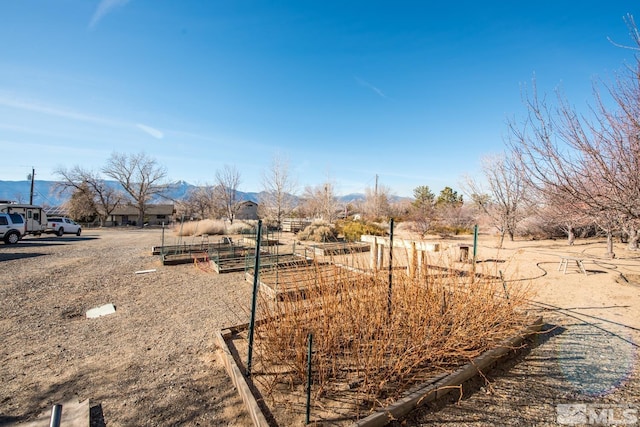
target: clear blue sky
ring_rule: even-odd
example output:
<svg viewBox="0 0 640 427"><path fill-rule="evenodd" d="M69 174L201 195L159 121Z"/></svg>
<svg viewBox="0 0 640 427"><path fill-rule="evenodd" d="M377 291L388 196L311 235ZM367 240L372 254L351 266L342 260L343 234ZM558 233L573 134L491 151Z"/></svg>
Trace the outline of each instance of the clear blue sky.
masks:
<svg viewBox="0 0 640 427"><path fill-rule="evenodd" d="M277 152L288 160L299 187L333 181L339 195L362 191L375 185L375 177L399 196L411 196L415 187L428 184L435 193L448 186L458 189L462 175L478 175L480 157L503 150L507 118L524 116L520 90L535 74L540 92L552 92L559 85L578 108L591 98L594 78L609 78L634 58L632 51L612 46L608 39L628 44L630 40L623 16L639 12L640 4L629 1L370 1L297 1L51 0L0 0L0 180L23 180L34 166L37 179L53 179L56 166L100 169L111 152L145 152L167 168L169 179L201 184L214 181L215 172L226 164L235 166L242 175L241 191L261 191L262 175Z"/></svg>

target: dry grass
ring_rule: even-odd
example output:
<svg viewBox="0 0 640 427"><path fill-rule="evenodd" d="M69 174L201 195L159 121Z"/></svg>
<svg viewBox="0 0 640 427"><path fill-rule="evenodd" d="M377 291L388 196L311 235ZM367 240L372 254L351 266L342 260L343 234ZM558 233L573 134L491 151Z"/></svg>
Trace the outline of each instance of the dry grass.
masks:
<svg viewBox="0 0 640 427"><path fill-rule="evenodd" d="M466 274L452 268L431 268L415 277L410 277L403 271L394 271L391 302L389 306L389 272L371 273L336 267L331 274L322 274L326 267L318 266L317 271L307 269L290 280L304 285L305 289L280 303L263 300L259 309L266 321L256 328L256 352L263 375L253 376L267 391L279 389L288 384L291 390L306 381L308 335L313 333L313 387L315 399L340 394L349 389L355 407L363 407L368 410L396 399L411 386L468 362L506 338L512 336L526 324L526 316L523 309L527 295L525 287L510 289L507 299L502 283L491 276Z"/></svg>
<svg viewBox="0 0 640 427"><path fill-rule="evenodd" d="M193 221L189 221L175 225L173 231L178 236L200 236L205 234L210 235L218 235L241 234L244 232L249 232L255 229L255 225L249 222L236 220L232 225L223 220L219 220L205 219L207 220Z"/></svg>

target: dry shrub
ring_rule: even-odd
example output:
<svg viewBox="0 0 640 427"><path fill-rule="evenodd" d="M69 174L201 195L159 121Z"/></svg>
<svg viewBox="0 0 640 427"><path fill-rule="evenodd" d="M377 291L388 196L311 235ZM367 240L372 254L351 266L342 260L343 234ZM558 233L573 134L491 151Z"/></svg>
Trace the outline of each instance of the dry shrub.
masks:
<svg viewBox="0 0 640 427"><path fill-rule="evenodd" d="M191 221L185 222L174 227L174 232L179 236L198 236L206 234L211 235L241 234L255 229L255 226L249 222L235 220L233 224L229 224L223 220L219 220L205 219L207 220Z"/></svg>
<svg viewBox="0 0 640 427"><path fill-rule="evenodd" d="M174 231L178 236L199 236L204 234L213 235L221 235L225 234L225 222L222 220L217 220L205 219L207 220L192 221L188 221L175 226Z"/></svg>
<svg viewBox="0 0 640 427"><path fill-rule="evenodd" d="M236 220L231 224L227 225L227 234L255 234L257 231L257 221L245 220Z"/></svg>
<svg viewBox="0 0 640 427"><path fill-rule="evenodd" d="M356 406L370 409L396 399L411 386L444 372L451 371L521 330L529 320L523 309L528 295L525 287L511 288L507 298L501 281L489 276L466 274L452 268L430 268L414 278L402 272L394 271L390 312L388 271L367 274L350 269L335 267L333 274L300 273L311 277L302 276L292 279L306 286L300 293L281 303L263 300L259 309L266 321L256 328L256 346L261 370L269 374L253 380L262 381L266 390L282 389L282 383L292 387L306 383L306 365L308 334L313 333L313 388L316 400L324 395L333 396L349 390Z"/></svg>
<svg viewBox="0 0 640 427"><path fill-rule="evenodd" d="M320 220L316 220L297 234L298 239L304 241L327 242L337 241L337 233L334 227L330 224Z"/></svg>

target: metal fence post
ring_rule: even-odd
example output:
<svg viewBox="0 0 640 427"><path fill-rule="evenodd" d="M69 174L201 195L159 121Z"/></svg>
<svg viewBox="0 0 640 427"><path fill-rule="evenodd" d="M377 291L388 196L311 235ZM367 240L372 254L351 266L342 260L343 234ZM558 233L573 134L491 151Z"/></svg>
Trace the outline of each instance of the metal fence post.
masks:
<svg viewBox="0 0 640 427"><path fill-rule="evenodd" d="M394 224L394 220L392 217L390 220L390 242L389 247L390 245L389 254L389 275L388 279L389 283L388 288L388 316L391 317L392 307L392 290L393 268L393 238Z"/></svg>
<svg viewBox="0 0 640 427"><path fill-rule="evenodd" d="M260 253L260 244L262 225L262 220L259 220L257 233L254 270L253 293L252 300L251 315L249 329L249 343L248 348L247 371L248 378L251 376L253 346L257 300L259 277Z"/></svg>
<svg viewBox="0 0 640 427"><path fill-rule="evenodd" d="M49 427L60 427L62 412L62 405L60 404L56 404L52 406L51 415Z"/></svg>
<svg viewBox="0 0 640 427"><path fill-rule="evenodd" d="M305 424L310 424L311 395L312 373L312 354L313 338L313 334L309 332L308 337L308 346L307 369L307 377L306 400L306 409Z"/></svg>

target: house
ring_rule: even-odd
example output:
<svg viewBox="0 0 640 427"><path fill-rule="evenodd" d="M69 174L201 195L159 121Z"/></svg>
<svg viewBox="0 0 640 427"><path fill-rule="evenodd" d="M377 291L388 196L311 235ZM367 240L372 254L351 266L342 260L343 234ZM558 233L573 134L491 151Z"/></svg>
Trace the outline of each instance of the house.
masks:
<svg viewBox="0 0 640 427"><path fill-rule="evenodd" d="M168 224L172 222L175 211L175 206L172 204L150 204L145 207L144 223L150 225L155 225ZM139 213L137 206L131 204L127 204L116 207L116 208L107 219L105 225L112 225L116 226L123 225L137 225Z"/></svg>
<svg viewBox="0 0 640 427"><path fill-rule="evenodd" d="M241 202L237 213L235 217L236 219L245 220L255 220L259 219L258 216L258 204L252 201L245 201Z"/></svg>

